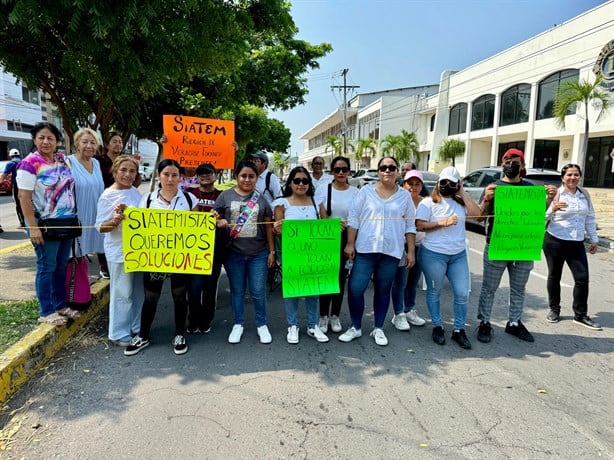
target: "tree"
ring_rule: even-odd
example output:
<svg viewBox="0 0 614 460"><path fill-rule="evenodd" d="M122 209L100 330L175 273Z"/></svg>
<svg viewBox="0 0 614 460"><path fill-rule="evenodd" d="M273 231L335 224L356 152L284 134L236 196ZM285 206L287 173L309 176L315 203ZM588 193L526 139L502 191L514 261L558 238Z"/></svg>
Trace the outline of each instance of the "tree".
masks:
<svg viewBox="0 0 614 460"><path fill-rule="evenodd" d="M420 159L419 145L416 134L413 132L408 132L402 129L400 137L400 148L397 154L396 159L400 162L410 161L410 159L415 159L418 163Z"/></svg>
<svg viewBox="0 0 614 460"><path fill-rule="evenodd" d="M289 161L288 155L277 151L273 153L271 160L274 165L278 168L279 176L281 178L284 174L285 167L288 165Z"/></svg>
<svg viewBox="0 0 614 460"><path fill-rule="evenodd" d="M555 97L553 111L556 123L561 127L565 129L565 118L569 112L575 109L575 104L584 104L584 135L582 147L578 163L583 165L585 160L588 147L588 143L590 131L588 107L592 100L599 106L596 121L598 123L603 113L609 109L612 103L607 94L599 90L599 87L602 79L599 75L592 84L586 80L578 82L569 80L562 82Z"/></svg>
<svg viewBox="0 0 614 460"><path fill-rule="evenodd" d="M366 167L368 164L368 162L363 160L369 159L377 155L377 142L372 138L367 138L365 139L357 139L357 145L355 151L355 157L357 162L359 166L362 166L364 161Z"/></svg>
<svg viewBox="0 0 614 460"><path fill-rule="evenodd" d="M326 139L325 155L330 151L336 156L340 156L343 152L343 139L338 136L329 135Z"/></svg>
<svg viewBox="0 0 614 460"><path fill-rule="evenodd" d="M396 157L401 147L402 140L400 136L391 134L387 134L381 143L381 150L383 155L388 155Z"/></svg>
<svg viewBox="0 0 614 460"><path fill-rule="evenodd" d="M461 155L465 152L466 146L464 141L456 139L448 139L443 142L439 148L438 153L440 158L444 160L452 160L452 166L455 166L455 158Z"/></svg>

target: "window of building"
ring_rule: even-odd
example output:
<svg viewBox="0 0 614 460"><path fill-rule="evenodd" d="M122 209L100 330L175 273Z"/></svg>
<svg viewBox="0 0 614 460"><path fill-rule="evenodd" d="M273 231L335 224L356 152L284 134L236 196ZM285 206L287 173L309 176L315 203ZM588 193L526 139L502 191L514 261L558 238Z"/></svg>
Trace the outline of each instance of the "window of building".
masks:
<svg viewBox="0 0 614 460"><path fill-rule="evenodd" d="M579 71L574 69L569 69L557 72L549 76L540 83L539 86L537 108L537 119L553 118L553 108L556 94L561 84L566 81L578 81ZM569 109L567 113L569 115L575 113L575 103Z"/></svg>
<svg viewBox="0 0 614 460"><path fill-rule="evenodd" d="M492 128L494 121L494 114L495 96L491 94L487 94L479 97L473 102L472 111L472 118L471 131Z"/></svg>
<svg viewBox="0 0 614 460"><path fill-rule="evenodd" d="M22 99L26 102L39 105L38 104L40 103L38 90L31 90L26 87L27 86L22 86Z"/></svg>
<svg viewBox="0 0 614 460"><path fill-rule="evenodd" d="M533 168L553 169L557 169L557 165L560 145L560 141L556 140L543 140L537 139L535 142L533 164Z"/></svg>
<svg viewBox="0 0 614 460"><path fill-rule="evenodd" d="M430 119L430 127L429 131L432 132L434 131L435 123L435 114L433 114Z"/></svg>
<svg viewBox="0 0 614 460"><path fill-rule="evenodd" d="M504 143L500 143L498 147L498 155L496 164L499 165L502 163L502 156L508 149L513 148L520 150L524 153L525 151L525 141L524 140L520 141L517 141Z"/></svg>
<svg viewBox="0 0 614 460"><path fill-rule="evenodd" d="M466 132L467 108L467 103L460 103L455 105L450 109L450 114L448 135L458 134Z"/></svg>
<svg viewBox="0 0 614 460"><path fill-rule="evenodd" d="M505 126L513 124L528 122L529 117L529 110L531 91L531 86L528 84L519 84L514 86L513 86L504 92L501 97L500 126Z"/></svg>

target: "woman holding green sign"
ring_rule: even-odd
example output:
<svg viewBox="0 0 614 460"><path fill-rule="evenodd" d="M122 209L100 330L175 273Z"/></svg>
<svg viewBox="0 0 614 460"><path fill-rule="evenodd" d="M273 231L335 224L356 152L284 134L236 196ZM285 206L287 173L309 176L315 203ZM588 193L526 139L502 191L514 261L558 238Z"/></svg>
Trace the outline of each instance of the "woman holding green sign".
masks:
<svg viewBox="0 0 614 460"><path fill-rule="evenodd" d="M283 197L278 199L273 202L275 213L275 222L274 229L277 234L281 234L283 219L299 220L324 218L326 213L321 203L314 200L315 191L310 174L304 167L298 166L291 170L283 190ZM307 312L307 319L308 325L307 334L320 342L328 342L328 337L320 330L318 323L319 308L318 304L319 296L304 296ZM299 344L299 333L297 312L299 297L284 298L288 328L287 341L291 344Z"/></svg>

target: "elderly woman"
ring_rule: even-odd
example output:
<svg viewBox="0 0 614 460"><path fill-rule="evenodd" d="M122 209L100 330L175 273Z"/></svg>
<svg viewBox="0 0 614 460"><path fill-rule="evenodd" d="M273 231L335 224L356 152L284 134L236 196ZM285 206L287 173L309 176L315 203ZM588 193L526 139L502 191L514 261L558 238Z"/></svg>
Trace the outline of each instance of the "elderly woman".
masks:
<svg viewBox="0 0 614 460"><path fill-rule="evenodd" d="M418 255L419 262L423 270L427 285L426 301L433 325L432 340L439 345L445 345L445 335L440 310L440 295L446 276L452 286L454 301L453 305L454 319L452 338L461 348L470 349L471 344L466 335L464 327L466 319L470 277L466 249L465 216L470 215L480 215L480 208L463 190L459 172L453 167L446 167L441 172L436 186L431 196L421 201L416 212L416 229L425 233Z"/></svg>
<svg viewBox="0 0 614 460"><path fill-rule="evenodd" d="M99 146L99 138L97 133L89 128L81 128L74 135L75 154L68 157L68 161L75 181L75 191L77 203L77 212L83 227L83 233L80 239L80 246L83 254L97 253L100 266L100 274L104 279L109 277L106 259L104 252L104 237L97 231L95 226L97 211L97 203L104 189L104 185L100 165L95 156Z"/></svg>
<svg viewBox="0 0 614 460"><path fill-rule="evenodd" d="M124 257L122 245L122 229L121 224L124 217L124 210L128 207L138 207L141 198L140 194L133 184L138 173L138 164L132 155L119 155L113 162L112 171L114 178L112 185L104 191L98 202L97 210L96 227L104 236L104 247L107 257L110 275L109 328L108 338L117 345L127 347L134 336L140 332L140 324L141 310L144 294L142 272L124 272Z"/></svg>
<svg viewBox="0 0 614 460"><path fill-rule="evenodd" d="M35 281L37 297L40 304L40 322L56 325L65 325L68 317L74 319L80 316L79 312L66 307L66 290L65 285L67 260L71 249L72 239L54 240L45 240L37 219L75 218L76 214L74 190L74 180L62 154L56 153L57 144L61 137L58 128L49 123L37 123L31 131L35 150L19 163L17 174L17 181L19 188L19 198L26 222L28 234L36 252L37 260L36 277Z"/></svg>

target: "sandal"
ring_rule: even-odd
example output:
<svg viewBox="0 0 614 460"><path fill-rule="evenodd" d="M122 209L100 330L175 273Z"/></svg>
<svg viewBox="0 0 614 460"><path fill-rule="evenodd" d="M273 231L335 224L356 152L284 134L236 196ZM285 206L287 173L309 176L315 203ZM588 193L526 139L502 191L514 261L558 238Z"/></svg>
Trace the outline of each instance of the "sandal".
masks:
<svg viewBox="0 0 614 460"><path fill-rule="evenodd" d="M75 320L81 317L81 312L77 310L71 309L70 307L66 307L62 309L57 311L58 314L65 317Z"/></svg>
<svg viewBox="0 0 614 460"><path fill-rule="evenodd" d="M62 326L67 324L67 319L56 312L56 313L51 314L46 316L43 316L39 317L38 322L40 323L44 323L49 324L55 326Z"/></svg>

